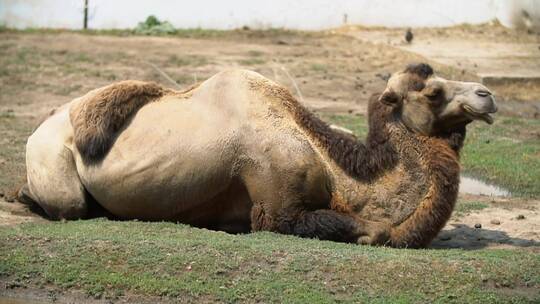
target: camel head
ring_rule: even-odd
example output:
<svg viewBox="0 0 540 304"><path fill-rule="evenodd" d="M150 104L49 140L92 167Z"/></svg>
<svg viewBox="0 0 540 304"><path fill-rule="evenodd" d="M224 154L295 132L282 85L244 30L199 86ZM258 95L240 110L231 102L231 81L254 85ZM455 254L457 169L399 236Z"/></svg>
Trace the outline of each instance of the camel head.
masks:
<svg viewBox="0 0 540 304"><path fill-rule="evenodd" d="M489 89L479 83L454 81L444 79L435 75L432 68L427 64L421 63L409 65L404 71L396 73L388 80L387 87L378 99L382 103L393 107L399 119L412 131L423 135L432 136L443 134L455 129L462 128L474 120L482 120L489 124L493 124L493 119L490 114L495 113L497 108L494 98Z"/></svg>

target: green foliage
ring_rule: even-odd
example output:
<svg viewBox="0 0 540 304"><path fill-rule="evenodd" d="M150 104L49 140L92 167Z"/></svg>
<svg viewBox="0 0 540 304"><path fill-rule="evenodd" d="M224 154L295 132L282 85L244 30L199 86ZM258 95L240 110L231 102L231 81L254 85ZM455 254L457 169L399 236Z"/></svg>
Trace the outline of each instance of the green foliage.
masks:
<svg viewBox="0 0 540 304"><path fill-rule="evenodd" d="M149 15L144 23L145 26L150 27L158 26L162 24L158 19L158 18L153 15Z"/></svg>
<svg viewBox="0 0 540 304"><path fill-rule="evenodd" d="M150 14L144 22L140 22L134 30L134 32L138 34L149 35L160 35L173 34L177 31L172 24L167 21L161 21L156 17Z"/></svg>

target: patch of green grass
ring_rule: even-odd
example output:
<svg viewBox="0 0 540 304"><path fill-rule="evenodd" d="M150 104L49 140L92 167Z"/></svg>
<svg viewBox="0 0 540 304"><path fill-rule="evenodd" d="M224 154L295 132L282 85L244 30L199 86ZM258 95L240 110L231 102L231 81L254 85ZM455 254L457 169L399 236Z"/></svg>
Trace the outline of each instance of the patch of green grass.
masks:
<svg viewBox="0 0 540 304"><path fill-rule="evenodd" d="M14 112L12 109L8 109L4 111L1 111L0 114L0 119L10 118L14 118L15 117Z"/></svg>
<svg viewBox="0 0 540 304"><path fill-rule="evenodd" d="M172 76L177 83L183 85L191 85L196 83L194 76L189 74L173 74ZM202 77L201 77L201 79L206 79Z"/></svg>
<svg viewBox="0 0 540 304"><path fill-rule="evenodd" d="M73 84L75 85L67 85L58 87L53 90L53 93L58 95L67 96L75 92L79 92L81 90L82 86L83 85L77 84Z"/></svg>
<svg viewBox="0 0 540 304"><path fill-rule="evenodd" d="M349 303L367 302L378 303L396 302L403 303L431 302L448 303L527 303L539 300L540 274L540 257L531 251L497 250L488 249L473 251L453 250L409 250L360 246L299 238L263 232L246 235L232 235L170 223L118 222L99 219L95 220L30 224L0 228L0 276L24 285L36 286L51 285L59 289L80 289L95 297L113 297L128 293L193 300L202 299L206 302L268 302L327 303L337 301Z"/></svg>
<svg viewBox="0 0 540 304"><path fill-rule="evenodd" d="M249 66L254 65L258 65L263 64L266 62L265 60L261 58L256 57L254 58L249 58L238 60L238 63L242 65L247 65Z"/></svg>
<svg viewBox="0 0 540 304"><path fill-rule="evenodd" d="M90 63L94 62L92 58L90 58L87 54L79 52L77 53L68 53L70 56L69 60L71 60L77 62L85 62Z"/></svg>
<svg viewBox="0 0 540 304"><path fill-rule="evenodd" d="M117 79L117 76L116 76L114 71L109 70L105 70L97 69L95 70L87 70L85 74L86 76L91 77L95 77L105 79L109 81L113 81Z"/></svg>
<svg viewBox="0 0 540 304"><path fill-rule="evenodd" d="M364 115L349 115L327 114L323 114L321 118L325 121L339 126L344 127L350 130L361 140L362 140L366 137L368 132L367 119Z"/></svg>
<svg viewBox="0 0 540 304"><path fill-rule="evenodd" d="M475 122L468 126L465 144L461 154L461 162L463 166L463 172L467 174L509 190L512 194L525 197L540 197L540 120L534 120L521 118L498 116L494 124L490 125L479 122ZM367 133L367 120L361 116L343 115L327 116L327 120L338 125L351 129L359 138L363 139Z"/></svg>
<svg viewBox="0 0 540 304"><path fill-rule="evenodd" d="M514 194L526 197L540 197L540 121L521 118L505 117L499 116L492 126L476 123L469 127L466 141L462 154L462 162L465 173L475 176L505 188Z"/></svg>
<svg viewBox="0 0 540 304"><path fill-rule="evenodd" d="M260 57L264 55L264 53L260 51L255 50L251 50L247 52L248 56L253 57Z"/></svg>
<svg viewBox="0 0 540 304"><path fill-rule="evenodd" d="M207 58L203 56L195 55L184 55L180 56L174 55L170 55L167 61L167 64L170 65L179 67L186 66L192 66L196 67L205 65L209 64L209 62Z"/></svg>
<svg viewBox="0 0 540 304"><path fill-rule="evenodd" d="M322 64L311 64L310 67L311 70L317 72L325 72L329 69L328 68L326 65Z"/></svg>
<svg viewBox="0 0 540 304"><path fill-rule="evenodd" d="M468 214L475 211L479 211L489 207L489 204L483 202L471 201L458 201L456 204L454 211L455 214L460 215Z"/></svg>

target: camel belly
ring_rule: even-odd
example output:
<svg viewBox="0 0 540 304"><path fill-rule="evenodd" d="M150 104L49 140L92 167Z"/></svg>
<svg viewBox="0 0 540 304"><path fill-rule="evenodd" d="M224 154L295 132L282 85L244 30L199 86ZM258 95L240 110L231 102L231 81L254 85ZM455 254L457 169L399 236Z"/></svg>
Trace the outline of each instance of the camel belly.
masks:
<svg viewBox="0 0 540 304"><path fill-rule="evenodd" d="M147 105L136 114L130 123L119 135L111 149L100 164L85 166L77 156L79 172L82 182L91 195L107 210L120 217L146 219L172 219L181 220L182 215L196 208L200 208L230 187L236 169L239 165L238 156L235 152L239 149L239 133L240 123L234 115L226 116L204 103L197 104L197 100L181 100L171 98Z"/></svg>

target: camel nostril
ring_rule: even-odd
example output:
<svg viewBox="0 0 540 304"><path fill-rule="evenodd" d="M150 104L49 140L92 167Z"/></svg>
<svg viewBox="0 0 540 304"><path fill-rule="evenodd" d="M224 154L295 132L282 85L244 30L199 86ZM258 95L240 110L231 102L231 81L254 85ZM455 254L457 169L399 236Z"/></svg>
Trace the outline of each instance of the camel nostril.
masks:
<svg viewBox="0 0 540 304"><path fill-rule="evenodd" d="M475 91L475 94L481 97L487 97L492 95L491 92L488 91L483 89L479 89Z"/></svg>
<svg viewBox="0 0 540 304"><path fill-rule="evenodd" d="M493 104L493 108L491 113L496 113L498 110L498 108L496 104L494 102Z"/></svg>

